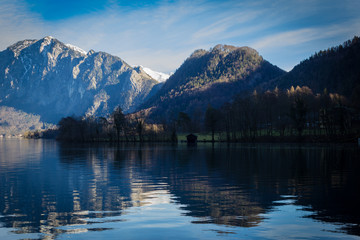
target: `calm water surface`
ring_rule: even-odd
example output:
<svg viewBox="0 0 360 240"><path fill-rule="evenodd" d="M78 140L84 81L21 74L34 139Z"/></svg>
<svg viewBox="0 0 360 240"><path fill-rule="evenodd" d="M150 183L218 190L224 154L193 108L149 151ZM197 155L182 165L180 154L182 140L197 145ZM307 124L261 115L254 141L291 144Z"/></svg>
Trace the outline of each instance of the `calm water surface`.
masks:
<svg viewBox="0 0 360 240"><path fill-rule="evenodd" d="M360 239L360 148L355 146L321 145L280 145L261 144L215 145L199 144L196 148L183 145L173 146L164 144L148 145L111 145L103 144L87 145L61 144L54 141L30 140L4 140L0 141L0 239L226 239Z"/></svg>

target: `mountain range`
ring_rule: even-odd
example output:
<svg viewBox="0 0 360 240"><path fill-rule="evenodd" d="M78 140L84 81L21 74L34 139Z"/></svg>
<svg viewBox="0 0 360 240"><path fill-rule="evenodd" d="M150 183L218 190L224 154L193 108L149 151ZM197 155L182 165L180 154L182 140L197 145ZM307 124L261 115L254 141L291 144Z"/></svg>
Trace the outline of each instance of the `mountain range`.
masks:
<svg viewBox="0 0 360 240"><path fill-rule="evenodd" d="M118 57L102 52L90 51L86 52L74 46L63 43L52 37L46 37L39 40L26 40L16 43L0 53L0 104L34 114L40 115L43 121L57 123L61 117L73 115L99 116L108 114L118 105L126 112L135 110L148 96L153 86L159 83L151 77L140 67L135 69Z"/></svg>
<svg viewBox="0 0 360 240"><path fill-rule="evenodd" d="M179 111L194 115L204 112L207 106L219 107L224 103L232 101L235 95L256 90L263 91L277 87L285 89L293 85L308 86L318 93L326 88L330 91L340 93L350 97L356 89L360 89L360 71L358 65L360 61L360 40L356 37L337 47L316 53L293 68L290 72L286 72L262 58L256 50L248 47L237 47L226 45L218 45L208 50L195 50L172 75L160 73L141 66L132 67L120 58L104 52L85 51L75 46L63 43L51 36L38 40L23 40L12 45L0 53L0 127L10 128L12 122L16 122L18 127L21 121L9 120L8 115L23 117L23 122L33 118L34 122L29 128L35 129L57 123L64 116L108 116L119 105L125 113L140 112L150 121L157 122L176 119ZM0 135L7 131L0 129Z"/></svg>

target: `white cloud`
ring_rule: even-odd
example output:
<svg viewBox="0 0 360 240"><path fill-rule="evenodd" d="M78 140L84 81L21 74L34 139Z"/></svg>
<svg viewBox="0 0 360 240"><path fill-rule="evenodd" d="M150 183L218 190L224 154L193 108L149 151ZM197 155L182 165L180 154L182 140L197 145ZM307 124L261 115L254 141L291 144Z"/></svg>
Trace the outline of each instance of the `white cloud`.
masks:
<svg viewBox="0 0 360 240"><path fill-rule="evenodd" d="M204 0L180 1L164 1L160 5L129 10L116 4L116 1L109 1L109 6L102 11L58 21L45 21L41 17L30 11L24 0L2 0L0 7L0 30L2 34L0 41L0 50L4 49L17 41L32 38L41 38L48 35L52 35L61 41L75 45L85 50L103 51L119 56L131 65L142 65L158 71L167 72L174 71L195 49L211 47L218 43L233 44L238 46L249 45L265 53L269 60L276 60L275 64L282 66L281 55L287 56L288 47L294 47L321 40L335 38L343 41L359 33L359 18L350 7L350 2L345 0L344 8L348 9L350 20L343 20L330 24L319 24L306 22L307 18L319 14L319 9L323 4L317 0L307 1L307 5L300 1L231 1L216 2ZM324 41L320 48L330 47L328 41ZM305 55L298 54L297 57L291 56L294 62ZM326 8L335 9L330 3ZM287 66L290 61L286 59Z"/></svg>
<svg viewBox="0 0 360 240"><path fill-rule="evenodd" d="M25 4L18 0L6 1L6 0L1 2L0 9L0 30L1 34L0 43L0 48L1 50L18 41L25 39L33 38L37 38L42 35L42 30L44 26L42 22L37 15L29 13Z"/></svg>
<svg viewBox="0 0 360 240"><path fill-rule="evenodd" d="M206 40L210 38L219 38L220 35L223 39L237 36L243 34L239 25L241 24L245 24L250 21L253 20L262 13L259 11L254 11L252 12L239 12L235 14L231 13L230 12L230 16L223 16L217 21L195 32L192 36L192 41L197 42ZM235 27L239 27L238 31L234 35L235 31L230 31L230 29Z"/></svg>
<svg viewBox="0 0 360 240"><path fill-rule="evenodd" d="M318 33L317 35L315 29L305 28L307 29L302 29L274 34L263 38L259 40L252 45L253 48L260 50L271 48L282 47L293 45L298 45L298 44L313 40L316 38L320 37Z"/></svg>
<svg viewBox="0 0 360 240"><path fill-rule="evenodd" d="M347 22L342 24L338 24L332 25L326 27L308 28L304 28L296 30L291 31L287 31L274 34L264 37L252 44L253 48L261 50L280 48L291 46L298 46L301 44L314 41L314 40L325 39L331 38L344 35L352 37L352 34L360 33L360 22L356 21L354 22Z"/></svg>

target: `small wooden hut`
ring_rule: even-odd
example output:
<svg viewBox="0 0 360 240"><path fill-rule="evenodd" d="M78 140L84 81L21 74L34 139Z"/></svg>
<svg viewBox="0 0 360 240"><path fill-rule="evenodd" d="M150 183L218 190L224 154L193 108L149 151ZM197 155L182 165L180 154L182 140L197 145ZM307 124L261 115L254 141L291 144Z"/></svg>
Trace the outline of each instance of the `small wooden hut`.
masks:
<svg viewBox="0 0 360 240"><path fill-rule="evenodd" d="M187 143L190 144L196 144L197 143L197 139L198 137L197 136L193 134L190 134L186 136L187 139Z"/></svg>

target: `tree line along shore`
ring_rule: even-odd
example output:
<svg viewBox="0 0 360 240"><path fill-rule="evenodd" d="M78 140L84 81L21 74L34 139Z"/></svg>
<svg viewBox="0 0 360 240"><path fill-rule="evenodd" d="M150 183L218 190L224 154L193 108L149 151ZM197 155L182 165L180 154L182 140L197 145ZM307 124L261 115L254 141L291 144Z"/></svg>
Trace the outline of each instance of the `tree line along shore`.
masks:
<svg viewBox="0 0 360 240"><path fill-rule="evenodd" d="M190 133L194 133L199 136L197 141L206 142L328 142L356 142L360 135L360 94L353 94L350 99L336 93L328 93L326 89L321 93L314 94L310 88L305 87L292 87L286 90L281 90L277 88L260 93L256 91L236 96L232 102L224 104L221 108L214 108L210 104L204 112L188 113L180 112L175 116L170 116L160 122L153 122L145 116L137 113L125 115L120 107L116 108L109 117L65 117L60 120L57 129L42 131L28 132L24 134L24 138L55 138L61 141L84 142L171 142L186 141L185 136Z"/></svg>

